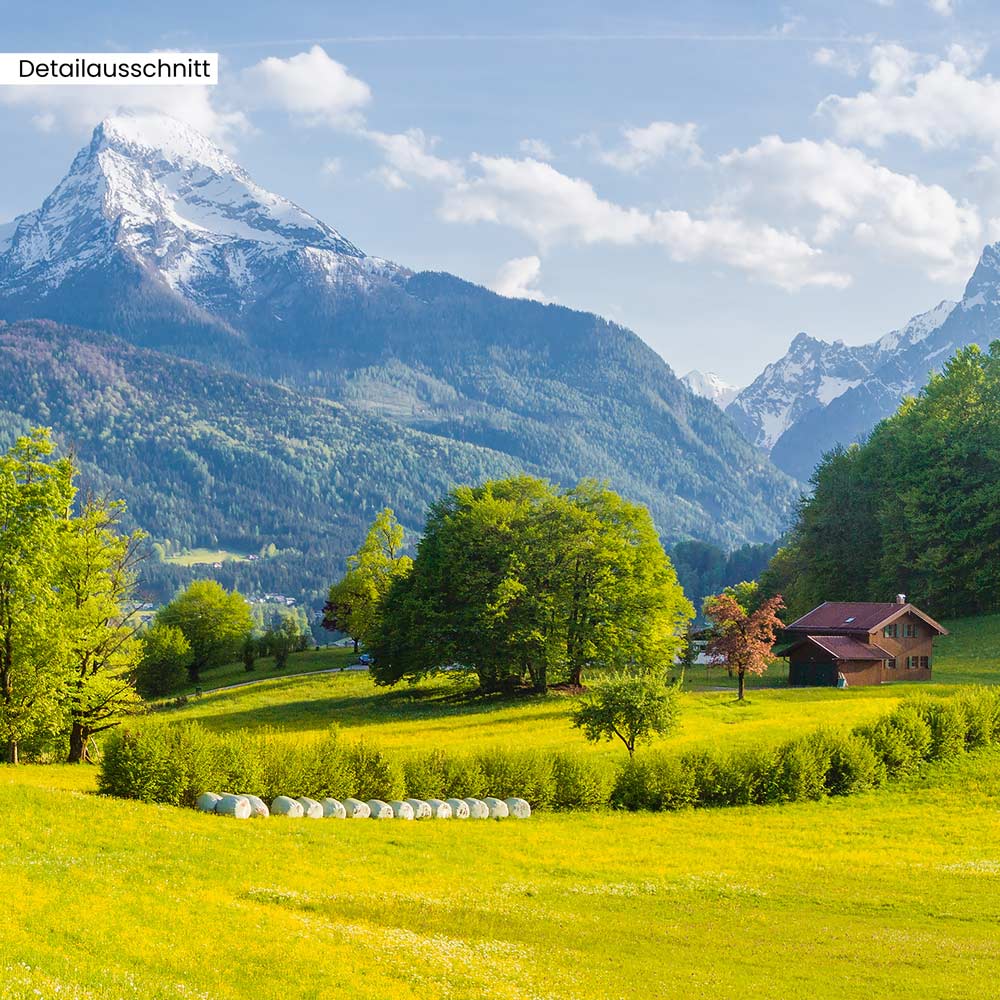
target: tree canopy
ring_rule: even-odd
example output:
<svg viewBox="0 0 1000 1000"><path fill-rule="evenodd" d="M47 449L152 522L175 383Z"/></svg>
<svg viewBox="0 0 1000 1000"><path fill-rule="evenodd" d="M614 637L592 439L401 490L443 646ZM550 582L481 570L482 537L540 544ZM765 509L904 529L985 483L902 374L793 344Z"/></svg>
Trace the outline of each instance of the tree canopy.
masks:
<svg viewBox="0 0 1000 1000"><path fill-rule="evenodd" d="M794 528L760 580L766 593L783 592L794 616L826 600L887 601L901 592L936 615L966 614L998 609L1000 598L1000 342L994 342L987 353L972 345L958 352L915 398L904 400L897 413L878 425L865 443L837 449L825 456L811 479L814 492L800 503Z"/></svg>
<svg viewBox="0 0 1000 1000"><path fill-rule="evenodd" d="M539 479L521 476L473 487L458 487L432 506L411 572L395 581L384 599L378 628L372 638L373 674L378 683L391 684L442 669L473 671L486 691L520 684L526 679L539 691L554 683L580 684L588 668L644 670L667 667L682 644L683 628L693 615L647 511L590 480L564 492Z"/></svg>

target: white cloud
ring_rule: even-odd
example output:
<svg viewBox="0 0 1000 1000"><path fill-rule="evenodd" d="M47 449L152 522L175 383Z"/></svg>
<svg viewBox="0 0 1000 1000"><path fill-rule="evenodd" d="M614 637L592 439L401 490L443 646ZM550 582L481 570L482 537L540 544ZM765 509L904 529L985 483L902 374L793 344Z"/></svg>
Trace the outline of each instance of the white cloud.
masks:
<svg viewBox="0 0 1000 1000"><path fill-rule="evenodd" d="M463 178L462 166L433 154L433 150L438 140L427 136L421 129L415 128L402 133L385 133L377 131L364 130L362 134L375 144L384 154L390 172L405 184L405 176L411 176L425 181L455 183Z"/></svg>
<svg viewBox="0 0 1000 1000"><path fill-rule="evenodd" d="M362 110L371 100L371 90L365 82L351 75L345 66L329 57L323 48L317 45L309 50L285 59L269 56L244 72L241 81L247 103L252 107L283 110L311 125L323 124L339 127L359 125Z"/></svg>
<svg viewBox="0 0 1000 1000"><path fill-rule="evenodd" d="M520 150L526 155L539 160L548 161L554 158L553 152L550 146L542 140L529 138L521 141L519 145Z"/></svg>
<svg viewBox="0 0 1000 1000"><path fill-rule="evenodd" d="M748 149L733 152L719 159L733 180L732 198L743 205L752 202L756 210L768 212L773 218L789 211L802 223L802 211L810 212L814 228L813 242L822 246L844 236L919 262L933 278L944 279L965 273L974 262L982 237L982 225L977 210L965 201L958 201L940 185L923 183L917 177L891 171L857 149L843 147L831 141L798 140L790 143L771 135Z"/></svg>
<svg viewBox="0 0 1000 1000"><path fill-rule="evenodd" d="M731 215L715 213L699 219L681 210L645 212L633 207L623 207L600 197L589 182L562 174L550 165L535 161L476 155L471 160L480 173L446 190L441 215L450 222L489 222L518 230L543 248L559 243L630 245L649 244L662 246L674 261L702 260L726 264L789 290L809 285L846 286L849 276L822 268L822 253L791 232L782 232L771 226L748 223Z"/></svg>
<svg viewBox="0 0 1000 1000"><path fill-rule="evenodd" d="M537 287L541 270L541 259L535 255L510 259L501 266L491 286L496 293L509 297L529 299L540 302L551 301Z"/></svg>
<svg viewBox="0 0 1000 1000"><path fill-rule="evenodd" d="M839 51L826 47L822 47L813 52L812 62L816 65L845 73L855 77L860 71L861 65L857 58L844 51Z"/></svg>
<svg viewBox="0 0 1000 1000"><path fill-rule="evenodd" d="M341 172L343 165L342 161L338 156L325 159L321 166L321 173L327 176L336 176Z"/></svg>
<svg viewBox="0 0 1000 1000"><path fill-rule="evenodd" d="M983 53L958 45L951 46L945 58L926 57L894 44L877 46L872 50L869 74L873 87L850 98L833 94L820 103L819 112L831 117L837 137L848 142L858 141L878 147L890 136L901 135L915 139L925 150L953 147L961 141L972 140L1000 146L1000 82L988 74L975 75Z"/></svg>
<svg viewBox="0 0 1000 1000"><path fill-rule="evenodd" d="M0 88L0 104L23 108L33 112L32 121L40 131L49 132L60 129L82 134L88 133L103 119L124 110L162 112L185 122L223 145L231 147L237 135L249 130L249 123L243 112L222 107L213 87L184 86L12 86Z"/></svg>
<svg viewBox="0 0 1000 1000"><path fill-rule="evenodd" d="M636 172L672 153L679 153L693 163L701 162L702 150L697 140L698 126L692 123L679 124L667 121L655 121L644 127L623 128L624 144L619 149L599 152L597 157L604 163L626 172Z"/></svg>
<svg viewBox="0 0 1000 1000"><path fill-rule="evenodd" d="M950 17L955 13L955 0L928 0L928 7L933 11L941 16Z"/></svg>

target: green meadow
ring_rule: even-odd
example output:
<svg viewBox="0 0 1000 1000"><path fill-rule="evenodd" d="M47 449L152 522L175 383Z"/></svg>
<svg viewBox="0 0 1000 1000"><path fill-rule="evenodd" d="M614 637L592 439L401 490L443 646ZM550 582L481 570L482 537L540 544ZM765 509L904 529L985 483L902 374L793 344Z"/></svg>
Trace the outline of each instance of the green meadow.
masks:
<svg viewBox="0 0 1000 1000"><path fill-rule="evenodd" d="M94 768L64 765L0 767L0 893L7 917L0 941L0 998L311 998L333 993L349 997L490 998L746 997L887 998L989 996L1000 975L1000 839L1000 753L988 752L929 767L913 780L850 798L787 805L656 814L540 813L521 823L232 821L187 810L100 798L94 794ZM139 724L160 726L191 719L218 730L277 728L293 736L320 732L335 722L349 739L363 736L388 748L440 746L470 750L499 746L574 748L620 761L623 752L611 745L589 746L569 724L571 697L474 699L449 677L394 689L374 688L366 673L337 669L355 658L327 650L292 655L286 671L307 676L267 679L271 664L262 660L250 686L214 693L208 689L248 679L238 665L205 674L202 696L158 709ZM769 677L755 683L746 705L737 705L723 670L689 674L681 729L664 741L664 748L775 742L821 725L845 728L883 713L916 689L904 684L846 691L768 687ZM948 623L954 633L940 644L935 683L918 689L944 695L964 683L994 683L1000 661L1000 616Z"/></svg>

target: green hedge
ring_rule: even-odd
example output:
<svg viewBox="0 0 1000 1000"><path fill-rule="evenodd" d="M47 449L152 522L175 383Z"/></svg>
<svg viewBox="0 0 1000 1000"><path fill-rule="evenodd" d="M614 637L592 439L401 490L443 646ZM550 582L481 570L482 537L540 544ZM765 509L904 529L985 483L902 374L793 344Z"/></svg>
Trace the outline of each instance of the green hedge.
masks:
<svg viewBox="0 0 1000 1000"><path fill-rule="evenodd" d="M944 761L1000 742L1000 688L970 688L947 700L914 697L874 722L846 734L820 730L773 748L756 748L725 754L702 751L680 753L646 752L614 769L599 759L574 753L497 750L466 756L439 751L393 756L366 742L344 743L333 729L320 740L295 740L277 732L213 734L194 724L117 731L105 746L98 785L103 794L189 806L203 790L255 793L268 800L278 795L371 799L523 796L536 809L574 810L604 808L659 811L695 807L774 804L853 794L911 774L929 761Z"/></svg>

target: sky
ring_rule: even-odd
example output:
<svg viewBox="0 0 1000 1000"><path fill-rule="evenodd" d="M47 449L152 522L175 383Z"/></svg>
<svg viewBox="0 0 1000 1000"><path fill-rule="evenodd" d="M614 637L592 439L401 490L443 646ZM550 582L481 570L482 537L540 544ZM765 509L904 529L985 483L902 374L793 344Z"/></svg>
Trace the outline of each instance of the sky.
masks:
<svg viewBox="0 0 1000 1000"><path fill-rule="evenodd" d="M0 224L42 203L100 119L122 107L161 109L198 127L232 152L258 182L296 201L368 252L416 269L446 270L499 291L593 311L633 329L680 374L698 367L742 386L783 353L797 332L853 344L871 341L946 298L958 298L985 244L1000 238L1000 65L1000 8L983 0L842 0L838 2L644 2L608 4L508 0L504 5L432 2L137 3L112 0L100 4L0 2L0 52L218 51L222 61L217 87L0 87Z"/></svg>

